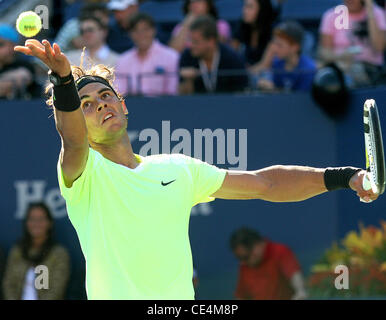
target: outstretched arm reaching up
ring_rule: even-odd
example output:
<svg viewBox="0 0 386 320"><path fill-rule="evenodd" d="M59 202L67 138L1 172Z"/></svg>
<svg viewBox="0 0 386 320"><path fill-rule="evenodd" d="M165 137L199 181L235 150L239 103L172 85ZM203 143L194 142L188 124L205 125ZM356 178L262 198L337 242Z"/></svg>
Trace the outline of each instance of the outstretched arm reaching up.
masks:
<svg viewBox="0 0 386 320"><path fill-rule="evenodd" d="M67 187L71 187L73 182L80 176L84 169L87 161L88 153L88 149L87 130L84 116L80 106L80 100L74 82L73 78L60 86L54 86L53 90L54 98L54 111L57 130L61 136L62 146L60 157L65 182ZM51 45L46 39L41 42L34 39L27 39L24 46L16 46L14 50L31 56L35 56L48 66L52 72L63 78L71 74L71 68L70 63L57 44Z"/></svg>

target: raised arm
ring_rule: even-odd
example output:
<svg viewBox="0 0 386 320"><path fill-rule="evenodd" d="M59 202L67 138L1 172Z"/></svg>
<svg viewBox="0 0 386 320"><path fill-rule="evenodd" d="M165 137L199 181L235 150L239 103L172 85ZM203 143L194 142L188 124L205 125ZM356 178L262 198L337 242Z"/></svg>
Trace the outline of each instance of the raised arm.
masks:
<svg viewBox="0 0 386 320"><path fill-rule="evenodd" d="M75 86L71 85L73 81L72 79L60 87L54 87L54 111L56 126L57 130L61 137L62 145L60 156L60 162L62 167L65 183L67 187L71 187L73 182L80 176L84 169L87 161L88 153L87 129L83 113L80 107L80 101ZM34 56L38 58L49 67L51 71L57 74L61 77L65 77L71 73L71 68L70 63L57 44L52 47L46 39L41 42L33 39L28 39L24 46L16 46L14 50L25 54ZM63 100L63 96L74 97L71 101L65 100L66 108L62 108ZM74 111L62 111L67 108ZM69 107L71 103L75 105Z"/></svg>
<svg viewBox="0 0 386 320"><path fill-rule="evenodd" d="M170 47L181 53L185 48L185 46L187 39L188 39L190 30L189 29L191 25L196 18L196 16L192 14L188 14L184 20L183 20L177 33L173 34L169 44Z"/></svg>
<svg viewBox="0 0 386 320"><path fill-rule="evenodd" d="M223 183L219 190L215 192L212 196L217 198L226 199L259 199L274 202L291 202L302 201L318 195L328 191L325 182L325 169L302 166L291 166L277 165L254 171L228 171ZM338 170L330 170L328 178L337 188L344 188L344 186L339 186L338 182L344 184L346 178L349 186L352 190L357 191L358 196L364 199L374 200L379 196L370 190L368 191L363 190L362 185L363 178L366 172L365 170L357 171L351 178L347 178L347 172L342 172Z"/></svg>

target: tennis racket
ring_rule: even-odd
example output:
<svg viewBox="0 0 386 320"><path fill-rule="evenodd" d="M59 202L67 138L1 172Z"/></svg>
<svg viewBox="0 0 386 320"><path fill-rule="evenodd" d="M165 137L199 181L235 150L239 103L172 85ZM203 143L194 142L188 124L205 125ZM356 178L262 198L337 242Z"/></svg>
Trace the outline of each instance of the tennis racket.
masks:
<svg viewBox="0 0 386 320"><path fill-rule="evenodd" d="M373 192L379 194L379 195L383 193L385 189L385 165L383 144L381 127L379 118L378 109L375 100L369 99L364 102L364 133L365 143L366 165L367 173L363 180L363 189L368 190L372 189Z"/></svg>

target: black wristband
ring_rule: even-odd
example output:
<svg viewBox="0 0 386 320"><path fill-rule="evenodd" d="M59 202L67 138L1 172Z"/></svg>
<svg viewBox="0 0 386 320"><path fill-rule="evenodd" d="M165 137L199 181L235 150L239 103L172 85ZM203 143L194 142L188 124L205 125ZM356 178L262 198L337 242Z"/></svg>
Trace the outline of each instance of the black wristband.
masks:
<svg viewBox="0 0 386 320"><path fill-rule="evenodd" d="M75 83L73 78L69 83L62 85L53 87L53 103L55 108L61 111L68 112L74 111L79 108L81 103Z"/></svg>
<svg viewBox="0 0 386 320"><path fill-rule="evenodd" d="M344 189L350 188L349 183L350 180L353 175L359 171L363 169L359 168L353 167L340 167L338 168L326 168L324 175L324 182L327 189L329 191Z"/></svg>

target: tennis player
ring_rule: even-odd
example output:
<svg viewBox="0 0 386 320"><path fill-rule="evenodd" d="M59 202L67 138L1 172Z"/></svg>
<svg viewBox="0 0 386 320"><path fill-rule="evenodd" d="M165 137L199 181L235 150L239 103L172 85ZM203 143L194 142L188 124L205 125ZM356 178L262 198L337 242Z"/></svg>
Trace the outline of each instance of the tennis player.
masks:
<svg viewBox="0 0 386 320"><path fill-rule="evenodd" d="M302 201L328 191L345 188L355 190L358 196L368 201L377 199L377 194L362 189L362 181L366 171L359 168L348 167L338 168L314 168L302 166L273 166L254 171L228 171L181 154L166 154L143 157L134 153L127 132L127 108L122 98L112 85L113 72L100 64L89 71L71 66L57 44L29 39L24 46L16 46L15 50L38 58L50 68L49 77L52 84L52 96L48 103L53 104L57 131L61 136L62 145L57 166L58 178L61 192L66 201L68 215L77 233L86 262L86 286L88 299L194 299L192 258L188 232L189 216L193 205L215 199L259 199L274 202L285 202Z"/></svg>

